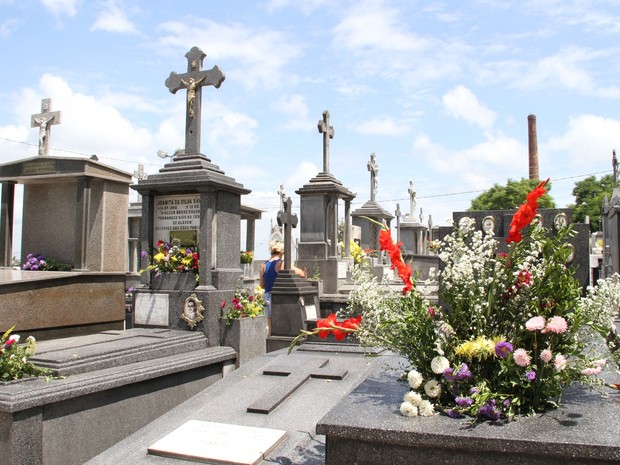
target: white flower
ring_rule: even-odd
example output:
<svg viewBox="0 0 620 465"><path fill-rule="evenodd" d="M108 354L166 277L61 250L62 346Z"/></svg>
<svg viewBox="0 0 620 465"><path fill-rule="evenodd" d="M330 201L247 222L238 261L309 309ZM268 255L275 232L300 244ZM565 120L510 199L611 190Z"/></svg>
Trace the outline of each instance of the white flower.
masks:
<svg viewBox="0 0 620 465"><path fill-rule="evenodd" d="M412 404L408 402L403 402L400 407L400 411L402 415L409 417L414 417L418 415L418 407L417 407Z"/></svg>
<svg viewBox="0 0 620 465"><path fill-rule="evenodd" d="M412 391L408 391L405 395L403 400L412 404L413 405L418 406L422 401L422 397L418 392Z"/></svg>
<svg viewBox="0 0 620 465"><path fill-rule="evenodd" d="M421 374L415 370L411 370L408 374L408 380L409 386L414 389L415 389L419 388L423 381L423 378Z"/></svg>
<svg viewBox="0 0 620 465"><path fill-rule="evenodd" d="M433 358L431 362L431 368L434 373L439 374L443 374L446 369L450 367L450 365L448 359L442 356L438 356L434 358Z"/></svg>
<svg viewBox="0 0 620 465"><path fill-rule="evenodd" d="M424 385L424 389L427 395L431 398L433 398L438 397L441 393L441 387L439 383L435 380L430 380Z"/></svg>
<svg viewBox="0 0 620 465"><path fill-rule="evenodd" d="M36 340L34 336L28 336L27 341L28 342L32 342L32 343L36 342Z"/></svg>
<svg viewBox="0 0 620 465"><path fill-rule="evenodd" d="M20 339L20 335L15 334L10 336L9 335L8 341L15 341L13 342L18 343Z"/></svg>
<svg viewBox="0 0 620 465"><path fill-rule="evenodd" d="M423 400L418 406L418 412L420 416L432 416L434 413L434 406L431 402L427 400Z"/></svg>

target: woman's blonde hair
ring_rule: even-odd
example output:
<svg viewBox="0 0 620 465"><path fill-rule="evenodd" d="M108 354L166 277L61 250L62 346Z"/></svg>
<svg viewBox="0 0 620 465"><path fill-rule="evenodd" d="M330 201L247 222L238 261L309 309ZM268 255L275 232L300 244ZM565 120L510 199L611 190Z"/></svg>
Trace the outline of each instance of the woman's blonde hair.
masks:
<svg viewBox="0 0 620 465"><path fill-rule="evenodd" d="M273 255L282 253L284 250L284 245L282 242L278 241L271 241L269 244L269 249L271 254Z"/></svg>

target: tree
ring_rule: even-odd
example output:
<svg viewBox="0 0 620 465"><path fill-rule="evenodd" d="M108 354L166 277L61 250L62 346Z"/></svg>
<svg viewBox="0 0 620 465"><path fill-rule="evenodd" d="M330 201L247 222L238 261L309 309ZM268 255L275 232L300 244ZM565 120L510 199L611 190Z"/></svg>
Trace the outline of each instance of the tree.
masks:
<svg viewBox="0 0 620 465"><path fill-rule="evenodd" d="M519 182L508 178L506 186L495 185L472 200L471 205L468 211L495 210L509 210L516 209L525 202L527 194L538 185L541 181L522 178ZM555 208L555 203L552 197L546 192L538 201L540 208ZM547 192L551 189L551 184L549 182L546 187Z"/></svg>
<svg viewBox="0 0 620 465"><path fill-rule="evenodd" d="M575 204L568 205L573 211L573 222L585 222L586 216L590 218L590 229L592 232L599 231L601 227L600 219L603 203L605 196L611 199L614 185L612 173L604 176L599 180L593 175L575 183L572 194L575 198Z"/></svg>

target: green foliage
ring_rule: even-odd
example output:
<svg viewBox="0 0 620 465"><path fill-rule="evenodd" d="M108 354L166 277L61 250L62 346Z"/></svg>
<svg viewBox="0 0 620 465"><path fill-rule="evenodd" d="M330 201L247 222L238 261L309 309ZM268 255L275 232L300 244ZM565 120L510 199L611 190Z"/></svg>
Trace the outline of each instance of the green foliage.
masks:
<svg viewBox="0 0 620 465"><path fill-rule="evenodd" d="M230 303L222 301L220 305L223 313L221 319L225 321L227 325L232 324L232 320L243 318L253 318L264 314L264 290L260 286L256 286L253 293L250 288L237 288L234 296Z"/></svg>
<svg viewBox="0 0 620 465"><path fill-rule="evenodd" d="M605 196L611 198L613 191L613 174L603 176L598 181L595 176L590 176L582 180L575 183L572 194L575 198L575 204L569 206L573 211L573 222L584 222L586 216L589 216L590 222L590 230L593 232L601 230L600 216Z"/></svg>
<svg viewBox="0 0 620 465"><path fill-rule="evenodd" d="M506 186L496 184L492 187L471 201L471 205L468 211L495 210L509 210L516 209L522 204L528 193L538 185L540 181L522 178L518 181L508 179ZM538 200L539 208L555 208L555 203L553 199L549 194L545 194ZM548 192L551 188L551 185L549 182L546 188Z"/></svg>
<svg viewBox="0 0 620 465"><path fill-rule="evenodd" d="M43 375L51 377L49 369L36 367L33 363L28 359L35 354L36 346L36 342L34 337L30 336L26 339L26 344L21 346L18 344L20 339L19 335L10 335L14 327L12 327L1 336L0 343L0 381L8 381L15 380L30 376L35 377Z"/></svg>

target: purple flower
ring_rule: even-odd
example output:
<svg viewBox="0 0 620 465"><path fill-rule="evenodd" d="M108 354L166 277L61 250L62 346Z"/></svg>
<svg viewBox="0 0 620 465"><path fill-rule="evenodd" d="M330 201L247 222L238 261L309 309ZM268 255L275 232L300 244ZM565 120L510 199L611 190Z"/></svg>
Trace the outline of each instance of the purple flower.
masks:
<svg viewBox="0 0 620 465"><path fill-rule="evenodd" d="M454 381L454 379L455 379L453 375L454 369L450 367L449 367L445 369L443 373L444 378L448 381Z"/></svg>
<svg viewBox="0 0 620 465"><path fill-rule="evenodd" d="M495 352L498 357L502 358L506 358L509 354L513 352L513 347L511 343L504 341L500 341L502 342L498 342L495 346Z"/></svg>
<svg viewBox="0 0 620 465"><path fill-rule="evenodd" d="M478 415L486 418L490 420L494 421L500 418L501 414L500 410L496 406L496 402L493 398L493 400L486 402L478 411Z"/></svg>
<svg viewBox="0 0 620 465"><path fill-rule="evenodd" d="M147 256L147 252L144 250L142 250L141 253L141 258L146 258Z"/></svg>
<svg viewBox="0 0 620 465"><path fill-rule="evenodd" d="M534 381L536 378L536 372L534 371L529 371L525 373L525 378L530 381Z"/></svg>
<svg viewBox="0 0 620 465"><path fill-rule="evenodd" d="M478 388L474 387L472 387L471 389L470 387L469 393L470 395L474 395L479 393L479 392Z"/></svg>
<svg viewBox="0 0 620 465"><path fill-rule="evenodd" d="M447 416L448 416L451 418L461 418L462 416L457 410L451 409L445 412Z"/></svg>
<svg viewBox="0 0 620 465"><path fill-rule="evenodd" d="M470 379L472 375L471 372L468 367L467 364L463 363L464 364L461 364L457 371L454 375L454 379L459 381L467 379Z"/></svg>
<svg viewBox="0 0 620 465"><path fill-rule="evenodd" d="M459 396L455 398L455 402L458 406L463 407L468 407L472 405L474 400L468 397Z"/></svg>

